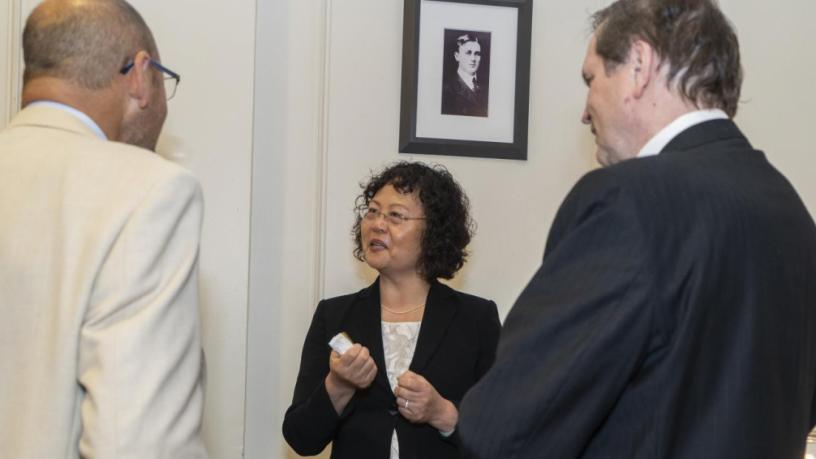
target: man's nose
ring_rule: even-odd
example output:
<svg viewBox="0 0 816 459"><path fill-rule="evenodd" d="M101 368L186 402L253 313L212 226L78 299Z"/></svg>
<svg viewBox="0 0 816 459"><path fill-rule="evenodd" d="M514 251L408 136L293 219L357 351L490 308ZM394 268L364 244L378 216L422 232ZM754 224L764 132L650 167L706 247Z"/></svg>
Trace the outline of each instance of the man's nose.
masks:
<svg viewBox="0 0 816 459"><path fill-rule="evenodd" d="M591 123L592 119L588 111L585 109L582 114L581 118L581 122L586 125L592 124Z"/></svg>

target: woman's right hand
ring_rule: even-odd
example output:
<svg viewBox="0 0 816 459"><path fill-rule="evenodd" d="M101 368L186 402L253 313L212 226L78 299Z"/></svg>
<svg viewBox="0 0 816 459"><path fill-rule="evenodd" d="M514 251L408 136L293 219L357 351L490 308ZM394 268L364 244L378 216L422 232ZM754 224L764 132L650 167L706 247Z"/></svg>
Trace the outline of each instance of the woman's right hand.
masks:
<svg viewBox="0 0 816 459"><path fill-rule="evenodd" d="M340 384L349 385L355 389L363 389L368 387L373 381L377 372L377 367L367 348L355 343L354 345L341 355L334 351L331 352L330 359L330 376L334 376Z"/></svg>
<svg viewBox="0 0 816 459"><path fill-rule="evenodd" d="M340 414L347 404L357 389L365 389L372 383L377 373L377 367L367 348L355 343L351 348L341 355L334 351L331 352L329 365L330 371L325 380L326 388L336 412Z"/></svg>

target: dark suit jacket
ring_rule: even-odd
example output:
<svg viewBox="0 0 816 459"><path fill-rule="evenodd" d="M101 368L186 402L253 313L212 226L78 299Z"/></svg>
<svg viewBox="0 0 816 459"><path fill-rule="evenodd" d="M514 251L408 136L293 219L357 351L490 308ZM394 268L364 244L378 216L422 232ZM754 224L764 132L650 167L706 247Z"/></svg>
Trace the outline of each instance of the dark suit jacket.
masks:
<svg viewBox="0 0 816 459"><path fill-rule="evenodd" d="M569 194L556 216L541 266L506 319L495 365L462 401L459 426L463 444L473 457L502 459L598 457L615 458L802 458L807 433L814 424L816 375L816 226L794 189L743 136L730 120L715 120L682 131L658 156L631 160L587 174Z"/></svg>
<svg viewBox="0 0 816 459"><path fill-rule="evenodd" d="M301 455L316 455L332 442L332 458L365 459L385 459L389 458L392 433L396 427L400 448L400 459L460 458L458 434L444 439L435 428L427 424L413 425L399 414L386 374L381 327L379 280L357 293L321 301L314 315L303 349L300 369L292 403L285 416L282 433L291 447ZM456 291L435 281L429 292L422 324L410 370L425 377L443 397L458 405L465 392L485 373L494 360L500 326L497 309L494 302ZM346 331L354 341L368 348L378 367L377 377L369 388L357 391L340 417L335 412L323 382L329 371L329 340L340 331Z"/></svg>
<svg viewBox="0 0 816 459"><path fill-rule="evenodd" d="M475 90L471 90L455 71L451 78L445 81L443 88L441 114L487 117L488 113L487 99L488 89L487 84L478 83Z"/></svg>

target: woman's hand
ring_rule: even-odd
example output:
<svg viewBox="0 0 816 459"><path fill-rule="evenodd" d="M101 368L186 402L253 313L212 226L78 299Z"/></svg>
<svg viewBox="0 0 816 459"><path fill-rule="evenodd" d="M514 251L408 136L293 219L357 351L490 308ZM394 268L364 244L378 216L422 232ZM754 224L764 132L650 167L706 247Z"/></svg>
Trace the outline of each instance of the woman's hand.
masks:
<svg viewBox="0 0 816 459"><path fill-rule="evenodd" d="M367 388L373 381L377 373L377 367L367 348L356 343L342 355L334 351L331 352L329 365L330 371L325 380L326 389L328 393L336 412L340 414L350 400L356 390Z"/></svg>
<svg viewBox="0 0 816 459"><path fill-rule="evenodd" d="M449 432L454 430L458 420L458 411L452 402L442 397L424 377L408 370L398 378L396 392L398 408L403 417L414 423L428 423L441 432Z"/></svg>

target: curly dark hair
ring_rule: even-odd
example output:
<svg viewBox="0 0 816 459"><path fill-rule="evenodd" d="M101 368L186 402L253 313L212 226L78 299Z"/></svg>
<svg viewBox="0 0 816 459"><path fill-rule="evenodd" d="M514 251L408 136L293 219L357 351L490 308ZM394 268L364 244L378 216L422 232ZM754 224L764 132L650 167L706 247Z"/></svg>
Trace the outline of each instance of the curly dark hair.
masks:
<svg viewBox="0 0 816 459"><path fill-rule="evenodd" d="M668 70L670 82L677 81L682 96L699 107L721 108L732 118L737 111L743 78L738 40L735 31L714 0L619 0L592 15L592 27L596 34L596 53L604 59L607 72L614 70L618 65L626 62L632 42L636 39L642 39L653 47Z"/></svg>
<svg viewBox="0 0 816 459"><path fill-rule="evenodd" d="M466 249L474 232L474 224L469 214L469 201L461 187L446 168L440 165L428 165L418 162L400 161L389 166L360 185L363 191L355 200L356 208L367 206L378 191L387 185L392 185L399 193L411 193L416 191L424 210L426 224L421 239L421 252L418 264L418 271L426 280L451 279L464 264L468 254ZM359 261L364 261L361 232L362 218L358 215L352 230L352 236L355 243L354 255Z"/></svg>

